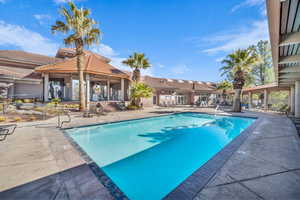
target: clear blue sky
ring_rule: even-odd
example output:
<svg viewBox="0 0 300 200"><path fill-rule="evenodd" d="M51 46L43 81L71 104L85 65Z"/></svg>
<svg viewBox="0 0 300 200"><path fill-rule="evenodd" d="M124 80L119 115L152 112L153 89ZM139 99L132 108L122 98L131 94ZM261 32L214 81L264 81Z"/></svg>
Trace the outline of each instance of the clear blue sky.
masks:
<svg viewBox="0 0 300 200"><path fill-rule="evenodd" d="M97 52L112 59L112 64L124 68L119 62L134 52L143 52L150 60L152 68L143 73L153 75L153 76L193 80L212 81L218 81L222 79L219 72L220 60L227 54L238 48L242 48L255 43L261 39L268 39L268 34L264 0L234 0L210 1L188 0L158 0L154 1L146 0L76 0L76 4L91 9L93 18L100 23L99 27L103 33L101 46L91 48ZM50 26L59 18L58 11L60 6L66 6L65 0L0 0L0 49L18 49L48 55L54 55L57 49L63 46L62 35L51 35Z"/></svg>

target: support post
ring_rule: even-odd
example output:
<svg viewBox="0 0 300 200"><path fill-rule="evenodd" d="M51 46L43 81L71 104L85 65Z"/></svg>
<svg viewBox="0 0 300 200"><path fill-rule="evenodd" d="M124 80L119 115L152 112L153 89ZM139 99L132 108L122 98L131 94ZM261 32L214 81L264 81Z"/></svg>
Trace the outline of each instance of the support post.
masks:
<svg viewBox="0 0 300 200"><path fill-rule="evenodd" d="M264 91L264 109L267 110L268 108L268 91L266 88Z"/></svg>
<svg viewBox="0 0 300 200"><path fill-rule="evenodd" d="M15 83L13 83L8 89L8 98L13 99L14 99L15 95Z"/></svg>
<svg viewBox="0 0 300 200"><path fill-rule="evenodd" d="M86 73L85 75L86 83L86 107L88 111L90 108L90 78L89 74Z"/></svg>
<svg viewBox="0 0 300 200"><path fill-rule="evenodd" d="M50 74L47 73L43 74L44 78L44 84L43 82L44 86L43 84L44 88L44 92L43 96L44 98L44 102L47 102L49 99L48 95L49 93L49 75Z"/></svg>
<svg viewBox="0 0 300 200"><path fill-rule="evenodd" d="M124 78L121 78L121 93L120 100L122 101L126 100L124 98L125 94L125 90L124 87L125 89Z"/></svg>
<svg viewBox="0 0 300 200"><path fill-rule="evenodd" d="M110 80L107 80L107 101L111 100L110 99Z"/></svg>
<svg viewBox="0 0 300 200"><path fill-rule="evenodd" d="M252 109L253 108L252 103L252 92L249 92L248 95L248 103L249 109Z"/></svg>
<svg viewBox="0 0 300 200"><path fill-rule="evenodd" d="M295 117L300 117L300 82L299 80L295 82Z"/></svg>
<svg viewBox="0 0 300 200"><path fill-rule="evenodd" d="M293 115L295 112L295 87L293 84L290 88L290 111Z"/></svg>

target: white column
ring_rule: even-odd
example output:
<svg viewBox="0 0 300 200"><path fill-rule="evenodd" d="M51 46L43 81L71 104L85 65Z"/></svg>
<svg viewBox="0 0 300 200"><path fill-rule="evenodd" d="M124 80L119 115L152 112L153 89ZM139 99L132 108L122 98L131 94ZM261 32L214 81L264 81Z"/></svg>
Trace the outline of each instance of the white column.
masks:
<svg viewBox="0 0 300 200"><path fill-rule="evenodd" d="M86 88L86 107L88 111L90 107L90 78L89 74L85 74Z"/></svg>
<svg viewBox="0 0 300 200"><path fill-rule="evenodd" d="M294 85L290 87L290 109L292 110L290 110L293 115L295 112L295 86Z"/></svg>
<svg viewBox="0 0 300 200"><path fill-rule="evenodd" d="M299 80L295 82L295 117L300 117L300 82Z"/></svg>
<svg viewBox="0 0 300 200"><path fill-rule="evenodd" d="M49 100L48 96L49 92L49 88L48 90L49 86L49 75L50 74L46 73L44 75L44 95L43 93L44 97L44 102L47 102Z"/></svg>
<svg viewBox="0 0 300 200"><path fill-rule="evenodd" d="M107 99L109 102L110 98L110 80L107 80Z"/></svg>
<svg viewBox="0 0 300 200"><path fill-rule="evenodd" d="M15 83L13 83L8 89L8 98L14 99L15 95Z"/></svg>
<svg viewBox="0 0 300 200"><path fill-rule="evenodd" d="M120 97L121 101L124 101L125 92L124 87L125 87L124 82L124 78L121 78L121 96Z"/></svg>
<svg viewBox="0 0 300 200"><path fill-rule="evenodd" d="M268 91L266 88L264 91L264 109L267 110L268 108Z"/></svg>
<svg viewBox="0 0 300 200"><path fill-rule="evenodd" d="M249 109L252 109L252 92L248 92L248 103Z"/></svg>

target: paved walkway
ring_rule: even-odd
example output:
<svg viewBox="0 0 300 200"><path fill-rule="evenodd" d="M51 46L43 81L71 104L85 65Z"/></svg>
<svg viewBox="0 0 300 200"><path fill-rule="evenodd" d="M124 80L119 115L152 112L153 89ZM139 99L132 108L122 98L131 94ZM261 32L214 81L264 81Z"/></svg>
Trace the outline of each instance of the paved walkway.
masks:
<svg viewBox="0 0 300 200"><path fill-rule="evenodd" d="M78 153L56 127L56 119L51 119L46 121L29 123L20 123L16 133L0 143L0 192L0 199L99 199L113 199L105 188L94 176ZM290 120L283 116L259 113L252 113L248 112L243 115L252 116L260 115L263 120L240 148L226 163L204 189L197 194L194 199L281 199L300 199L300 149L299 138L293 125ZM65 126L73 126L137 118L166 114L170 111L188 111L215 112L210 109L178 108L171 109L147 109L140 111L110 113L105 116L90 118L84 118L77 116L72 116L72 123Z"/></svg>
<svg viewBox="0 0 300 200"><path fill-rule="evenodd" d="M235 200L245 199L249 200L254 199L261 199L296 200L300 199L300 141L296 131L291 121L285 117L273 115L264 115L263 121L258 125L254 131L239 149L226 163L222 168L201 192L197 195L196 200L217 200L222 199Z"/></svg>

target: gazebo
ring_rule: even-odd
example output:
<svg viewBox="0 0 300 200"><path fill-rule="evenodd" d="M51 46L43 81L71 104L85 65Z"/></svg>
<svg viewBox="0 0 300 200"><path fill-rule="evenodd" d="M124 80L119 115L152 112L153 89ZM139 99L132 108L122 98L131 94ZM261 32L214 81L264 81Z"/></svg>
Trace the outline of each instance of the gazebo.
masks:
<svg viewBox="0 0 300 200"><path fill-rule="evenodd" d="M97 54L93 53L89 51L85 51L84 66L83 70L85 78L85 89L87 104L91 101L97 102L98 101L124 101L128 100L128 93L130 81L129 75L109 64L110 60ZM46 102L54 98L59 98L65 101L77 101L79 98L78 92L79 88L79 79L77 67L77 58L73 56L71 57L65 57L59 62L38 67L34 70L37 72L42 73L43 81L43 100Z"/></svg>

